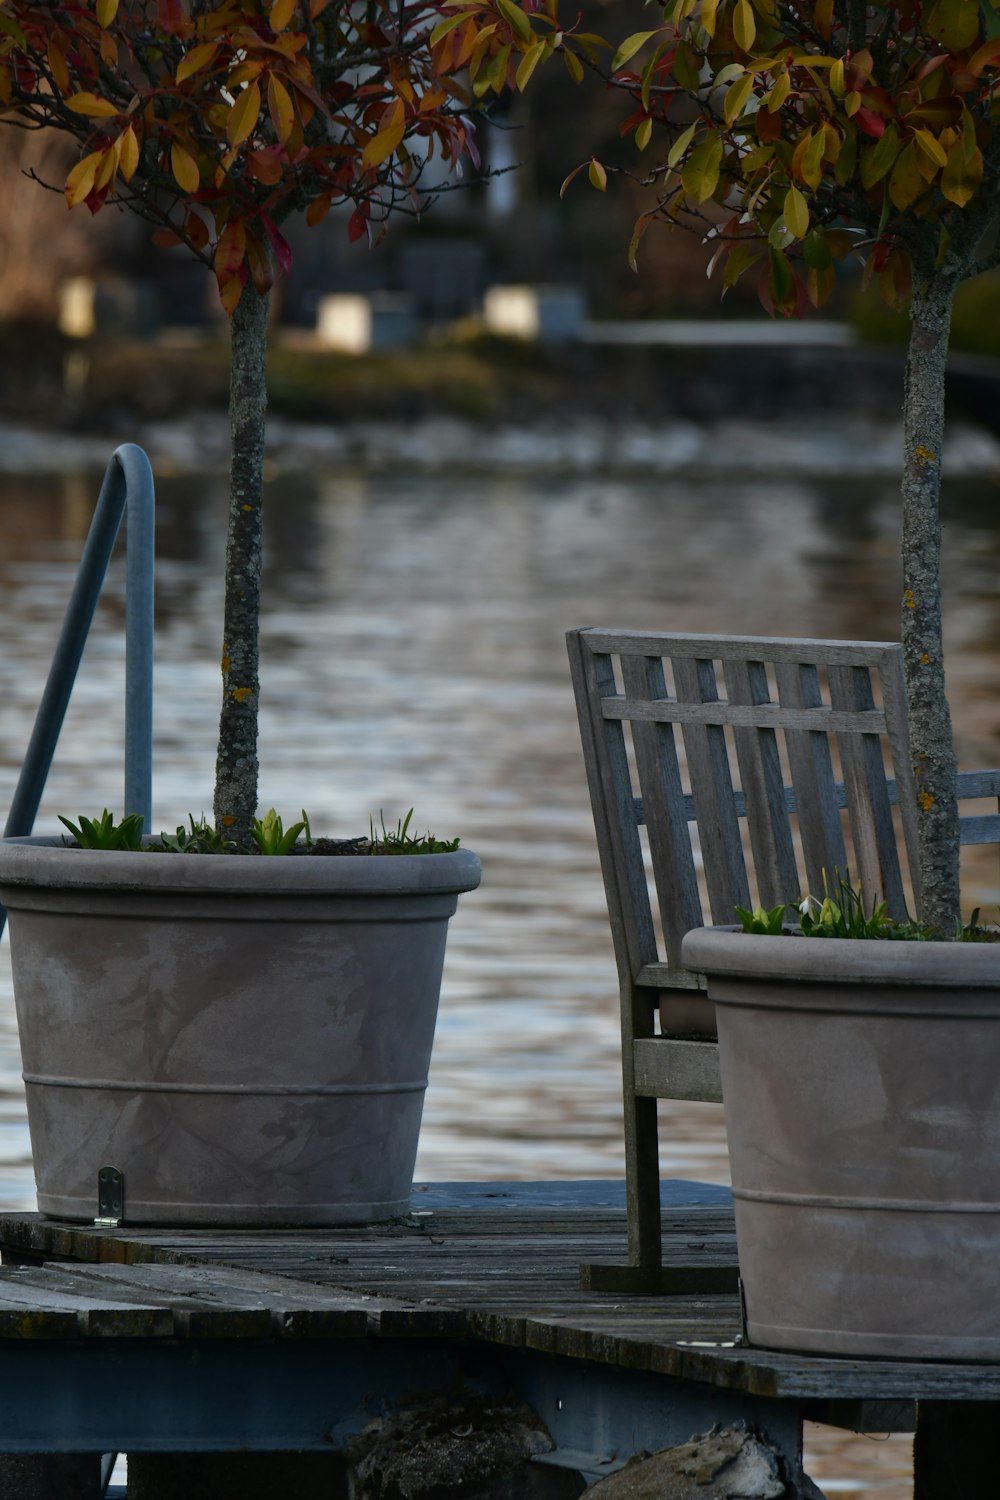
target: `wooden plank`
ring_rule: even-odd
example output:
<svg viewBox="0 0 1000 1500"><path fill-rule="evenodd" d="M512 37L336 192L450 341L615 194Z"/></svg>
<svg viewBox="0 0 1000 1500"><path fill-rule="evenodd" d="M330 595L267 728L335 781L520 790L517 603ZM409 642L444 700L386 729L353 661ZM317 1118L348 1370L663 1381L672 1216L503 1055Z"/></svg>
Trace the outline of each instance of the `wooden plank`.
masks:
<svg viewBox="0 0 1000 1500"><path fill-rule="evenodd" d="M585 763L621 985L645 963L659 959L646 888L641 845L634 817L634 797L622 729L616 724L604 724L601 708L603 699L617 690L610 655L595 656L581 647L582 632L576 631L567 636Z"/></svg>
<svg viewBox="0 0 1000 1500"><path fill-rule="evenodd" d="M972 771L961 771L956 776L956 789L959 797L969 799L977 797L1000 797L1000 768Z"/></svg>
<svg viewBox="0 0 1000 1500"><path fill-rule="evenodd" d="M848 867L839 810L847 804L844 785L836 783L828 734L812 730L786 729L785 736L790 769L792 800L798 818L807 886L814 893L822 891L823 872ZM797 709L814 709L822 704L822 692L816 667L807 663L779 663L775 669L781 705Z"/></svg>
<svg viewBox="0 0 1000 1500"><path fill-rule="evenodd" d="M595 652L615 653L623 651L638 655L720 660L764 657L770 661L810 662L819 665L833 662L845 665L866 665L886 650L899 650L897 643L801 638L781 638L703 634L686 635L670 632L647 632L589 627L579 632L586 649Z"/></svg>
<svg viewBox="0 0 1000 1500"><path fill-rule="evenodd" d="M668 962L672 968L682 969L680 957L681 940L687 931L702 925L704 919L688 829L685 802L673 726L640 721L633 723L632 734L654 878ZM661 658L622 657L623 682L628 696L633 699L666 698L667 691Z"/></svg>
<svg viewBox="0 0 1000 1500"><path fill-rule="evenodd" d="M114 1295L116 1291L170 1305L174 1312L176 1335L183 1337L241 1338L280 1337L364 1337L368 1331L368 1315L355 1296L335 1294L317 1287L304 1287L255 1272L231 1271L221 1267L160 1265L103 1265L74 1269L74 1282L86 1296Z"/></svg>
<svg viewBox="0 0 1000 1500"><path fill-rule="evenodd" d="M1000 814L985 814L979 815L967 814L959 817L960 843L964 845L984 845L1000 843Z"/></svg>
<svg viewBox="0 0 1000 1500"><path fill-rule="evenodd" d="M683 734L711 913L715 923L732 922L736 906L751 904L739 826L733 804L733 784L724 732L717 720L693 718L684 722ZM678 707L705 708L706 713L721 712L713 661L681 658L672 661Z"/></svg>
<svg viewBox="0 0 1000 1500"><path fill-rule="evenodd" d="M838 735L854 850L853 882L860 880L866 905L870 907L876 900L884 900L892 916L903 920L907 913L895 833L886 787L886 775L882 744L877 734L851 732ZM835 707L866 710L873 701L870 671L865 667L830 666L828 671L831 699ZM835 871L827 871L831 891L835 889Z"/></svg>
<svg viewBox="0 0 1000 1500"><path fill-rule="evenodd" d="M914 914L919 916L922 907L920 855L918 825L917 791L908 730L908 703L901 650L887 651L877 670L883 704L887 719L887 736L896 785L898 806L903 835L903 853L899 851L893 838L896 864L902 874L908 867Z"/></svg>
<svg viewBox="0 0 1000 1500"><path fill-rule="evenodd" d="M799 878L786 808L782 769L775 730L737 727L733 732L747 814L755 878L760 902L769 910L782 902L795 901L799 894ZM770 690L764 663L760 661L729 660L724 665L730 704L760 707L770 704Z"/></svg>
<svg viewBox="0 0 1000 1500"><path fill-rule="evenodd" d="M656 1038L636 1040L633 1044L635 1083L637 1093L649 1097L722 1102L722 1086L717 1042Z"/></svg>
<svg viewBox="0 0 1000 1500"><path fill-rule="evenodd" d="M777 728L820 729L824 732L882 734L887 729L884 712L874 708L853 710L839 707L796 711L783 709L779 704L739 705L724 703L659 701L648 703L616 695L602 698L601 711L606 721L639 720L687 725L711 725L751 728Z"/></svg>
<svg viewBox="0 0 1000 1500"><path fill-rule="evenodd" d="M659 1157L655 1103L637 1099L631 1075L631 1042L634 1037L654 1034L654 1003L631 979L645 965L659 960L638 829L634 821L634 796L622 727L605 722L599 708L602 698L617 691L611 657L584 649L581 632L570 632L567 641L586 766L619 977L623 1072L624 1126L630 1257L656 1261L659 1255Z"/></svg>

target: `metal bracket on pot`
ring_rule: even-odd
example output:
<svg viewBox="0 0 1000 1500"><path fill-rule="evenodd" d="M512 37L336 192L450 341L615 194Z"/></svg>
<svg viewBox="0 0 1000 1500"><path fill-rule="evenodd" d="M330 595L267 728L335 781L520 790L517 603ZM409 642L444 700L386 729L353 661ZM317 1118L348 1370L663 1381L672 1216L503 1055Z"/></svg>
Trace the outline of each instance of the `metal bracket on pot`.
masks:
<svg viewBox="0 0 1000 1500"><path fill-rule="evenodd" d="M124 1174L116 1167L109 1165L100 1167L98 1174L98 1215L94 1220L94 1227L118 1227L124 1220L125 1194Z"/></svg>

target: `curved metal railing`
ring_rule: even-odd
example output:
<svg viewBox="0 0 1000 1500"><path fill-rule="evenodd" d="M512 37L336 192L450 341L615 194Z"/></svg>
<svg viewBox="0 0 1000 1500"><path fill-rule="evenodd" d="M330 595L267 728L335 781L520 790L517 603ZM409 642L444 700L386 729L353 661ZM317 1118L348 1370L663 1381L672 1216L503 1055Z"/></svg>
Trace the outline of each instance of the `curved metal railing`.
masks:
<svg viewBox="0 0 1000 1500"><path fill-rule="evenodd" d="M88 635L121 523L127 509L126 587L125 758L124 813L140 813L148 828L151 812L153 668L154 481L146 452L132 443L117 447L107 468L4 831L5 837L31 834ZM0 933L7 914L0 906Z"/></svg>

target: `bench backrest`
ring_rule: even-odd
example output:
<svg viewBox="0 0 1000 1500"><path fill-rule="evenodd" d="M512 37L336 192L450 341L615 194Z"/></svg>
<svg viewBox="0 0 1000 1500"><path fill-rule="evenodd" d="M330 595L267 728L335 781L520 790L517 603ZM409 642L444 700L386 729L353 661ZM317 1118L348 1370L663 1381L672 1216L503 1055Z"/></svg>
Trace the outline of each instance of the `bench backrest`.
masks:
<svg viewBox="0 0 1000 1500"><path fill-rule="evenodd" d="M681 938L693 926L734 922L736 906L773 906L817 892L839 872L861 882L866 901L883 898L898 917L917 905L916 796L908 750L901 648L896 644L727 637L587 629L570 632L568 639L597 835L619 961L625 960L632 982L658 988L699 984L680 964Z"/></svg>

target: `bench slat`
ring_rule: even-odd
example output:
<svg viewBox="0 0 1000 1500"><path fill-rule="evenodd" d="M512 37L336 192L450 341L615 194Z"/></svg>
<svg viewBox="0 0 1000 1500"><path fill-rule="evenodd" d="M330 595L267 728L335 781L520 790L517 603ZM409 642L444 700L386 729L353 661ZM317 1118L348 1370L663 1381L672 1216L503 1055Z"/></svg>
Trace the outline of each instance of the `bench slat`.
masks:
<svg viewBox="0 0 1000 1500"><path fill-rule="evenodd" d="M732 776L723 727L703 715L682 719L684 744L698 827L701 834L701 850L713 922L724 923L730 920L736 906L750 906L750 893L738 820L734 811ZM712 661L680 657L671 658L680 709L709 703L717 713L718 690Z"/></svg>

